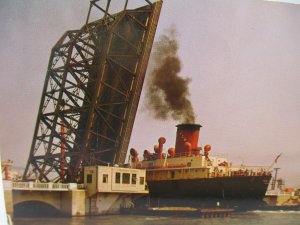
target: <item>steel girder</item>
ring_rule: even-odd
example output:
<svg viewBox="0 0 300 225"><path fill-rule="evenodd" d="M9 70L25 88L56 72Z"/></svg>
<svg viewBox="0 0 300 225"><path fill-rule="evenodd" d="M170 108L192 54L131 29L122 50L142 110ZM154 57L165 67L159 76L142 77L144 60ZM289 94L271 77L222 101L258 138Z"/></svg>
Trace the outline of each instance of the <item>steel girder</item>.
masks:
<svg viewBox="0 0 300 225"><path fill-rule="evenodd" d="M132 10L126 10L127 1L126 0L124 10L116 14L109 14L110 1L108 0L105 8L99 6L95 0L91 4L86 23L80 30L67 31L59 40L52 49L45 81L30 153L26 168L23 176L23 180L36 179L41 181L68 182L80 182L82 178L83 166L91 165L124 164L144 79L149 57L153 42L162 3L161 1L154 3L147 1L148 5ZM89 22L90 13L93 6L101 10L104 15L100 20Z"/></svg>

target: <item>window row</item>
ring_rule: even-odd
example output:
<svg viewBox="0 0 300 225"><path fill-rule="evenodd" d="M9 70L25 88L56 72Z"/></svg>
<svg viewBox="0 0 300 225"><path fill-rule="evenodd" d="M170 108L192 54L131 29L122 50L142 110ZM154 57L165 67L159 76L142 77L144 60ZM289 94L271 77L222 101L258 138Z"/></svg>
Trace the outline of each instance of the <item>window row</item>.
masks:
<svg viewBox="0 0 300 225"><path fill-rule="evenodd" d="M122 181L122 184L135 184L139 183L140 185L144 185L145 181L145 178L143 177L139 177L139 181L138 182L137 175L138 174L123 173L117 172L115 175L115 182L116 184L120 184ZM103 174L102 179L102 183L108 183L108 174ZM87 176L87 183L92 183L92 176L93 175L89 174Z"/></svg>
<svg viewBox="0 0 300 225"><path fill-rule="evenodd" d="M137 174L123 173L119 173L118 171L115 175L115 182L116 184L120 184L121 182L122 181L122 184L137 184L138 180L137 182ZM139 183L140 185L144 185L145 179L144 177L139 177ZM122 180L121 179L122 176Z"/></svg>

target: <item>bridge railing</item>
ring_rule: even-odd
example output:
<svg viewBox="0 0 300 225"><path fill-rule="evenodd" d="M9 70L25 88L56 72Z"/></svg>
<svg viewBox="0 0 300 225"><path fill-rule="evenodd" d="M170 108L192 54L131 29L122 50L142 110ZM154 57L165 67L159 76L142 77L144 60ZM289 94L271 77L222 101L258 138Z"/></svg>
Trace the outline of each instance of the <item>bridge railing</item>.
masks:
<svg viewBox="0 0 300 225"><path fill-rule="evenodd" d="M15 189L29 189L29 182L12 182L12 188Z"/></svg>
<svg viewBox="0 0 300 225"><path fill-rule="evenodd" d="M85 184L77 184L77 189L85 189L86 188Z"/></svg>
<svg viewBox="0 0 300 225"><path fill-rule="evenodd" d="M50 183L46 183L28 182L12 182L12 189L15 190L32 190L51 191L68 191L72 189L77 189L77 185L75 184L54 183L48 182Z"/></svg>

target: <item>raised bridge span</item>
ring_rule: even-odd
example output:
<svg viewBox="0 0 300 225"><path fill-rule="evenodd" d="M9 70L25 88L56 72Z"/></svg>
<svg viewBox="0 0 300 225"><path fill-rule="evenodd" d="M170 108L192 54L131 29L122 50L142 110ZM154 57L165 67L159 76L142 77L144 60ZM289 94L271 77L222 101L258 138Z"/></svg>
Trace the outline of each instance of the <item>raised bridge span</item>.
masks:
<svg viewBox="0 0 300 225"><path fill-rule="evenodd" d="M22 180L38 179L43 182L82 182L82 173L85 166L124 164L141 93L150 54L163 1L139 1L140 6L134 9L128 8L131 0L121 1L116 1L121 11L115 12L110 0L106 1L91 0L86 22L81 29L66 31L54 46L51 52L31 147L28 160ZM91 15L95 10L98 20L90 21Z"/></svg>
<svg viewBox="0 0 300 225"><path fill-rule="evenodd" d="M111 0L91 0L86 22L80 29L66 31L52 48L48 66L30 151L26 167L23 176L23 181L31 182L6 183L5 195L8 213L18 206L24 205L24 209L33 207L34 203L44 203L53 208L69 215L83 215L87 212L92 213L106 212L110 210L108 205L100 206L100 202L106 201L117 202L118 206L126 198L117 193L91 196L86 197L86 191L76 183L84 183L84 168L88 166L111 165L117 165L122 166L125 162L129 142L142 89L146 71L162 5L162 1L148 0L138 2L137 8L131 8L130 0L122 1L116 1L120 10L116 12ZM87 200L91 209L85 209ZM91 21L95 16L97 20Z"/></svg>

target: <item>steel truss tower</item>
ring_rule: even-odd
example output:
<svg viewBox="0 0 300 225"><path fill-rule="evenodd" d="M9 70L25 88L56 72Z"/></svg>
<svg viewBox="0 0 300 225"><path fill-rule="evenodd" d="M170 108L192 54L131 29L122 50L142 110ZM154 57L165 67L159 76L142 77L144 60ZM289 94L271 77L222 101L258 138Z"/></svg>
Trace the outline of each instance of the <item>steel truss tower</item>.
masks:
<svg viewBox="0 0 300 225"><path fill-rule="evenodd" d="M115 14L110 13L111 0L107 0L104 5L98 0L91 0L86 23L80 30L71 30L66 32L53 47L48 66L30 153L23 177L24 180L37 179L43 182L80 182L82 178L83 166L93 165L124 164L135 117L147 67L162 4L161 0L156 3L145 0L145 6L135 9L128 9L128 0L119 1L124 4L123 10ZM98 20L90 22L91 12L96 9L103 16Z"/></svg>

